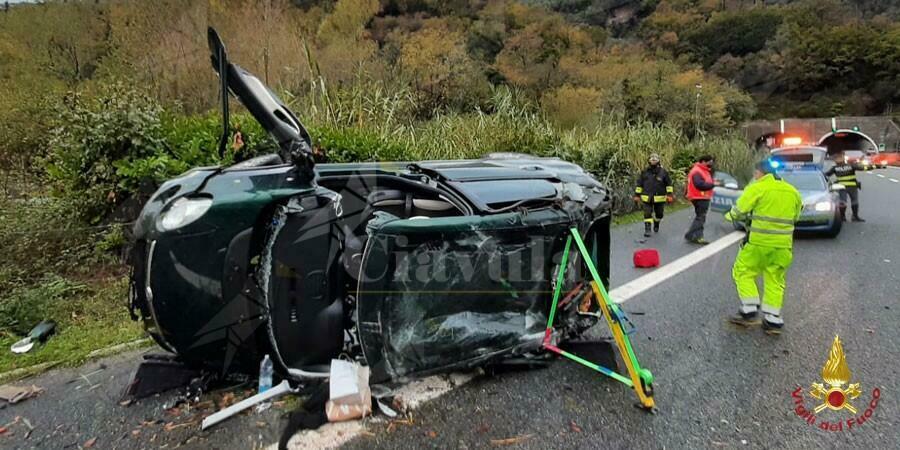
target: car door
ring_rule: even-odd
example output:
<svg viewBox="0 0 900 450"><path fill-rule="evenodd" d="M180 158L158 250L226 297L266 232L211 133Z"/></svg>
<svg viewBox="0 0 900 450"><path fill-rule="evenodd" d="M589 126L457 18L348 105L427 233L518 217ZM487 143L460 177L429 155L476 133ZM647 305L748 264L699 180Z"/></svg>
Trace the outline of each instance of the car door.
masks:
<svg viewBox="0 0 900 450"><path fill-rule="evenodd" d="M731 210L737 200L743 192L736 178L730 174L718 171L714 175L714 179L720 184L714 188L710 207L713 211L725 213Z"/></svg>

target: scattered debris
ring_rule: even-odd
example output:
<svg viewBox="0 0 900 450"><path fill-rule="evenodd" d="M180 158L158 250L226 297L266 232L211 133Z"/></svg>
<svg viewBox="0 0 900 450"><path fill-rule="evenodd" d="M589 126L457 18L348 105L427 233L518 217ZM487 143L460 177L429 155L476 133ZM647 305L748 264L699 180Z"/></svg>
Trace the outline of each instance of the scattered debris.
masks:
<svg viewBox="0 0 900 450"><path fill-rule="evenodd" d="M170 355L149 354L144 356L143 360L135 372L123 395L122 400L135 400L180 387L187 386L189 391L184 397L189 398L194 394L193 390L204 391L209 379L200 371L186 366L182 363L177 361Z"/></svg>
<svg viewBox="0 0 900 450"><path fill-rule="evenodd" d="M325 409L329 422L338 422L360 418L371 414L371 391L368 383L369 377L369 368L356 363L336 359L331 361L331 367L329 383L329 399L326 403Z"/></svg>
<svg viewBox="0 0 900 450"><path fill-rule="evenodd" d="M497 446L501 446L512 445L522 442L529 439L533 437L532 433L527 435L525 435L514 437L502 439L494 439L490 440L491 445Z"/></svg>
<svg viewBox="0 0 900 450"><path fill-rule="evenodd" d="M36 396L43 392L43 388L38 387L34 385L30 387L23 387L11 385L0 386L0 399L4 400L10 404L14 404Z"/></svg>
<svg viewBox="0 0 900 450"><path fill-rule="evenodd" d="M56 324L53 320L44 320L34 327L25 338L13 344L10 349L14 353L25 353L30 351L33 347L35 343L44 342L55 332Z"/></svg>
<svg viewBox="0 0 900 450"><path fill-rule="evenodd" d="M399 415L397 412L379 399L376 400L376 404L380 411L388 417L391 418L395 418Z"/></svg>
<svg viewBox="0 0 900 450"><path fill-rule="evenodd" d="M426 436L433 439L438 437L438 433L432 430L425 433Z"/></svg>
<svg viewBox="0 0 900 450"><path fill-rule="evenodd" d="M240 401L203 419L201 427L204 430L220 422L225 420L242 411L255 405L292 391L293 390L286 379L279 384L263 392Z"/></svg>
<svg viewBox="0 0 900 450"><path fill-rule="evenodd" d="M581 432L583 431L581 427L577 425L575 421L570 421L569 426L570 431L575 432Z"/></svg>
<svg viewBox="0 0 900 450"><path fill-rule="evenodd" d="M173 430L187 426L192 425L196 425L196 421L188 421L178 424L174 424L176 423L169 422L165 424L164 429L166 432L170 432Z"/></svg>
<svg viewBox="0 0 900 450"><path fill-rule="evenodd" d="M12 431L12 427L19 424L23 424L27 429L23 437L24 439L28 439L32 433L36 429L27 418L20 416L16 416L13 421L0 426L0 435L12 436L15 433Z"/></svg>
<svg viewBox="0 0 900 450"><path fill-rule="evenodd" d="M391 420L388 425L387 430L388 433L392 432L396 427L398 425L405 425L412 426L414 422L412 418L407 418L405 419Z"/></svg>

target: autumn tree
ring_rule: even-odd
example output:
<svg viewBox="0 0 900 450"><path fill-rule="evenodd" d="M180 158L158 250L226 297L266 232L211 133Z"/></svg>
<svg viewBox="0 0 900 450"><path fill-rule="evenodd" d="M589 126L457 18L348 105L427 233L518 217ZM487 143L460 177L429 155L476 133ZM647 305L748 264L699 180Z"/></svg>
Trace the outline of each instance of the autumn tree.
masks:
<svg viewBox="0 0 900 450"><path fill-rule="evenodd" d="M411 78L412 87L418 98L422 110L427 112L444 106L459 109L474 105L487 94L487 84L483 74L466 51L465 35L460 31L451 29L445 23L437 22L403 38L399 58L400 69Z"/></svg>
<svg viewBox="0 0 900 450"><path fill-rule="evenodd" d="M552 15L543 20L529 24L517 31L506 41L502 51L497 55L495 66L510 84L540 92L562 84L564 80L558 68L561 60L564 56L587 52L596 46L589 33L580 27L568 24L559 15Z"/></svg>

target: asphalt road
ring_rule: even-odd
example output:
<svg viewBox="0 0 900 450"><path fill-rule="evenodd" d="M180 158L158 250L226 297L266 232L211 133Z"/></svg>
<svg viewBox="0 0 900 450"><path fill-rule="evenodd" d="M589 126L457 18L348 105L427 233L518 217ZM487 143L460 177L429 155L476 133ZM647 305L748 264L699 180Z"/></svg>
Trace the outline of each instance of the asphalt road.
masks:
<svg viewBox="0 0 900 450"><path fill-rule="evenodd" d="M652 415L632 407L637 397L622 385L564 359L545 369L478 378L415 410L411 425L389 425L383 421L366 423L367 433L348 443L348 448L473 448L504 444L517 448L603 447L614 448L833 448L844 447L895 448L900 439L900 264L900 183L900 168L861 175L865 188L860 195L866 224L848 223L837 239L803 239L796 241L794 265L789 274L784 314L787 329L781 337L765 336L759 329L739 330L724 322L738 304L729 272L738 247L731 247L624 303L639 331L632 337L640 363L653 371L659 414ZM200 432L196 422L214 407L210 404L167 411L174 395L161 395L123 407L117 401L140 357L140 352L131 352L74 369L56 370L26 381L46 389L44 395L0 410L0 426L12 423L0 438L0 448L78 448L96 437L94 448L257 448L277 441L285 407L239 416L209 432ZM862 396L852 402L862 415L877 386L882 393L870 419L848 431L823 431L795 416L792 390L822 381L820 374L835 334L840 334L854 382L861 383ZM642 223L614 229L612 287L645 275L648 271L630 268L631 252L638 247L659 248L664 264L698 249L681 238L693 213L686 210L669 215L659 234L641 245ZM708 220L707 237L711 241L732 231L714 212ZM855 416L845 411L823 411L816 420L845 420ZM200 399L221 403L223 394L215 392ZM813 408L816 401L805 394L805 406ZM30 434L23 418L35 428Z"/></svg>

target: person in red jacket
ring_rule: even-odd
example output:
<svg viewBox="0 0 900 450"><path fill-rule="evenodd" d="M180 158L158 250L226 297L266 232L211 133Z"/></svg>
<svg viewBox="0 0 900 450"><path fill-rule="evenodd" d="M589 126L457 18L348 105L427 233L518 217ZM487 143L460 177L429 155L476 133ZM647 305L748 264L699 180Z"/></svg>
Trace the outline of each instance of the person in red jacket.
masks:
<svg viewBox="0 0 900 450"><path fill-rule="evenodd" d="M686 197L692 202L695 212L695 217L689 229L684 237L687 241L698 244L705 245L709 243L703 236L705 222L707 213L709 209L714 187L717 185L713 178L714 160L711 155L705 155L700 157L688 173L687 182Z"/></svg>

